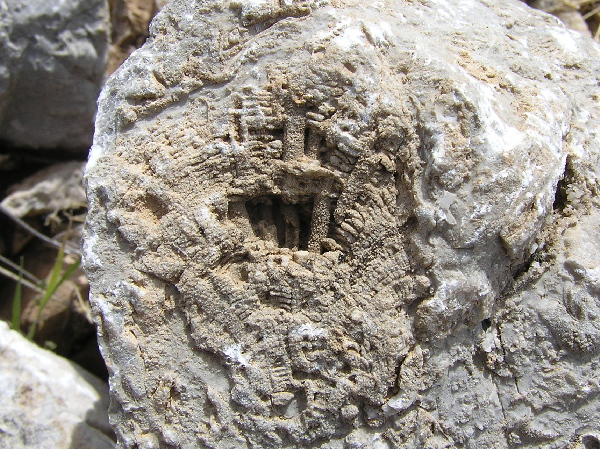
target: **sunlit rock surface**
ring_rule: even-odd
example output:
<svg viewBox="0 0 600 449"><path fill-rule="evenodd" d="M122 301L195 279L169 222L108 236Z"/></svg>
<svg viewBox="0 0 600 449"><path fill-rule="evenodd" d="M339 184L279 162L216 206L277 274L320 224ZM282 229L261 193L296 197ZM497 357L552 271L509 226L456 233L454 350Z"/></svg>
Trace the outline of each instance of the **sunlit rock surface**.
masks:
<svg viewBox="0 0 600 449"><path fill-rule="evenodd" d="M96 133L86 173L90 207L84 249L103 353L111 370L112 414L121 447L313 448L524 447L596 447L599 435L600 322L598 249L598 81L600 49L589 40L562 27L557 20L512 1L412 2L296 1L175 1L156 16L148 43L125 63L101 93Z"/></svg>
<svg viewBox="0 0 600 449"><path fill-rule="evenodd" d="M109 424L107 412L109 400L106 384L96 377L69 361L37 346L19 333L9 329L5 322L0 321L0 399L0 447L14 449L32 449L45 448L68 449L114 449L113 433Z"/></svg>

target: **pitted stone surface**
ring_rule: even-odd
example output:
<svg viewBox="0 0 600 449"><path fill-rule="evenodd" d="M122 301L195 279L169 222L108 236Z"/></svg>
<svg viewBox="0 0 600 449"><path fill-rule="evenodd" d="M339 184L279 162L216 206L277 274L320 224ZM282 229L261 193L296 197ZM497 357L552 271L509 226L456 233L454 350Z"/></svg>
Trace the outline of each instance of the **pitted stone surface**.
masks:
<svg viewBox="0 0 600 449"><path fill-rule="evenodd" d="M514 2L468 1L377 2L327 1L175 1L154 20L149 41L119 69L101 94L96 133L86 172L90 208L84 250L103 352L111 372L112 416L122 447L375 448L455 447L584 447L597 441L599 417L597 281L598 201L598 100L599 47L547 17Z"/></svg>

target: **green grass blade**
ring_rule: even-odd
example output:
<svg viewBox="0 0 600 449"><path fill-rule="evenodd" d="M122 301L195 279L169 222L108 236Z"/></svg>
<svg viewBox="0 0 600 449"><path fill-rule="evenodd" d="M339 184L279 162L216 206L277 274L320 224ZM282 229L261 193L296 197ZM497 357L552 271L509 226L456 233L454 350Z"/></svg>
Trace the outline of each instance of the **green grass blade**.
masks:
<svg viewBox="0 0 600 449"><path fill-rule="evenodd" d="M63 266L64 258L65 254L64 250L64 246L61 246L58 251L57 257L53 266L50 277L46 289L39 307L43 309L50 298L53 295L60 285L61 273Z"/></svg>
<svg viewBox="0 0 600 449"><path fill-rule="evenodd" d="M48 302L62 284L70 278L75 271L80 265L81 261L80 257L63 272L67 240L65 235L65 238L60 245L55 262L52 268L48 282L45 286L43 295L39 301L36 318L29 328L27 336L28 339L33 340L38 325L39 325L42 313ZM71 223L69 223L69 231L70 229Z"/></svg>
<svg viewBox="0 0 600 449"><path fill-rule="evenodd" d="M29 340L33 340L41 317L41 315L49 300L59 287L61 278L61 270L62 270L65 252L64 251L64 245L61 245L58 251L57 257L51 271L50 278L45 287L45 290L38 305L37 315L35 320L31 325L28 332L27 337Z"/></svg>
<svg viewBox="0 0 600 449"><path fill-rule="evenodd" d="M11 329L15 330L20 332L21 308L22 291L23 269L23 256L20 260L19 271L19 279L16 285L15 292L13 297L12 314L12 318Z"/></svg>
<svg viewBox="0 0 600 449"><path fill-rule="evenodd" d="M63 284L66 280L70 278L80 265L81 263L81 258L80 260L79 256L73 264L69 266L60 279L58 284L59 286Z"/></svg>

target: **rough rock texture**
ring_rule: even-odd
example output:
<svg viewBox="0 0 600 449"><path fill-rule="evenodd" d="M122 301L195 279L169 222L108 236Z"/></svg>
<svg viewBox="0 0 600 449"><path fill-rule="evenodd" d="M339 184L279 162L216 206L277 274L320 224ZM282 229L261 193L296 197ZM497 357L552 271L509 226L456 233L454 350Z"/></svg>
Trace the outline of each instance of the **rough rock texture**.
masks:
<svg viewBox="0 0 600 449"><path fill-rule="evenodd" d="M8 196L1 201L0 206L7 213L19 218L41 215L45 216L48 222L61 211L73 211L87 207L86 195L82 183L82 174L84 167L83 162L74 161L63 163L55 164L44 169L27 178L18 184L10 188Z"/></svg>
<svg viewBox="0 0 600 449"><path fill-rule="evenodd" d="M108 421L108 392L105 384L97 378L72 363L45 350L28 341L20 334L9 329L5 322L0 321L0 424L0 448L13 449L29 448L34 449L44 448L63 449L109 449L114 447L113 434Z"/></svg>
<svg viewBox="0 0 600 449"><path fill-rule="evenodd" d="M117 71L101 94L96 133L86 172L90 209L84 253L103 350L111 374L112 418L122 448L421 448L596 447L600 442L600 350L598 157L600 48L553 18L512 1L281 1L174 1L153 20L150 40Z"/></svg>
<svg viewBox="0 0 600 449"><path fill-rule="evenodd" d="M5 0L0 3L0 140L7 141L10 145L35 149L54 149L85 154L91 143L96 105L96 99L102 85L108 41L108 9L106 0Z"/></svg>

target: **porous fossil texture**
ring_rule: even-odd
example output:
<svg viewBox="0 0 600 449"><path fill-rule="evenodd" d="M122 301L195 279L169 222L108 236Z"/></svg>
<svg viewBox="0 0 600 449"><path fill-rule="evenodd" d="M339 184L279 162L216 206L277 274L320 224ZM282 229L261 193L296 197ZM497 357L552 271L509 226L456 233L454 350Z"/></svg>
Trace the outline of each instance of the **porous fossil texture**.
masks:
<svg viewBox="0 0 600 449"><path fill-rule="evenodd" d="M599 442L600 315L598 268L598 91L600 51L592 42L562 27L557 20L512 1L240 1L173 1L153 21L150 39L109 81L101 95L96 134L86 172L90 208L84 250L102 348L111 374L112 416L121 447L242 448L595 447Z"/></svg>

